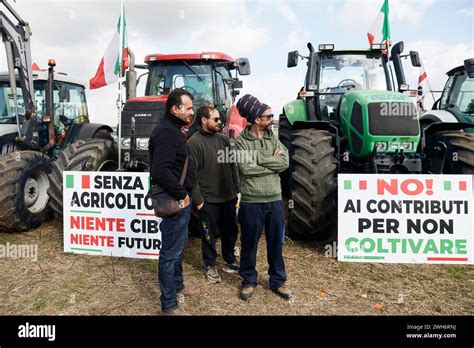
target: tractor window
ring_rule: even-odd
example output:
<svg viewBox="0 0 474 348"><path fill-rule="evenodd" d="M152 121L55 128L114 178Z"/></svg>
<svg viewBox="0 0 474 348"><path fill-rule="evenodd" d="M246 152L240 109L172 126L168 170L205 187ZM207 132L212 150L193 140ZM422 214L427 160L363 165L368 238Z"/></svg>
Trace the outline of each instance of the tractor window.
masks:
<svg viewBox="0 0 474 348"><path fill-rule="evenodd" d="M453 84L452 91L450 99L450 104L453 104L453 107L458 109L461 113L467 114L474 115L474 79L468 77L467 74L464 73L455 77L455 83Z"/></svg>
<svg viewBox="0 0 474 348"><path fill-rule="evenodd" d="M165 95L175 88L183 88L190 92L195 97L195 101L202 101L213 103L212 84L212 78L210 65L204 64L197 64L190 61L186 64L180 60L171 62L162 62L151 67L146 90L146 95Z"/></svg>
<svg viewBox="0 0 474 348"><path fill-rule="evenodd" d="M60 121L63 123L83 123L88 116L84 88L81 86L65 83L56 83L53 85L54 105L54 122L56 125L60 125Z"/></svg>
<svg viewBox="0 0 474 348"><path fill-rule="evenodd" d="M350 90L372 89L373 90L387 90L384 69L380 55L371 57L364 54L335 54L333 55L325 55L321 57L321 66L319 82L320 104L323 119L334 117L333 113L344 93Z"/></svg>
<svg viewBox="0 0 474 348"><path fill-rule="evenodd" d="M14 102L13 95L10 86L10 82L0 82L0 123L16 123L16 118ZM34 85L35 91L36 107L36 111L39 118L41 118L44 114L45 103L44 98L44 92L45 84L39 81L35 81ZM17 87L17 93L18 111L20 115L24 115L25 110L21 87Z"/></svg>
<svg viewBox="0 0 474 348"><path fill-rule="evenodd" d="M2 82L0 87L1 91L0 98L0 112L1 110L0 121L2 123L16 123L16 116L13 95L10 86L9 82ZM23 115L25 112L24 106L21 89L17 88L18 111L20 115Z"/></svg>
<svg viewBox="0 0 474 348"><path fill-rule="evenodd" d="M218 95L218 101L216 106L219 110L220 111L225 108L225 100L231 99L230 98L230 93L229 86L226 84L224 79L230 77L228 70L221 66L219 66L215 68L216 74L216 87Z"/></svg>
<svg viewBox="0 0 474 348"><path fill-rule="evenodd" d="M447 106L448 102L448 98L451 91L452 86L455 79L455 77L454 76L450 76L447 82L445 88L444 86L443 92L441 97L440 106L441 108L445 108Z"/></svg>

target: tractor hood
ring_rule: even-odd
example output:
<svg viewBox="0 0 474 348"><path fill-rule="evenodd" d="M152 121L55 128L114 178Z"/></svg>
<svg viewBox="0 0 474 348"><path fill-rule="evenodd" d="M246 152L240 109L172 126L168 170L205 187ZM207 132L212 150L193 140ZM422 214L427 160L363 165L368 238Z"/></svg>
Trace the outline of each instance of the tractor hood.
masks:
<svg viewBox="0 0 474 348"><path fill-rule="evenodd" d="M397 92L372 90L356 90L345 93L341 100L340 111L341 130L348 140L354 154L361 156L367 156L374 152L374 148L378 145L379 150L388 153L396 153L403 149L403 153L415 153L420 139L420 130L416 107L409 97Z"/></svg>
<svg viewBox="0 0 474 348"><path fill-rule="evenodd" d="M17 134L17 126L14 124L0 124L0 137L14 133Z"/></svg>

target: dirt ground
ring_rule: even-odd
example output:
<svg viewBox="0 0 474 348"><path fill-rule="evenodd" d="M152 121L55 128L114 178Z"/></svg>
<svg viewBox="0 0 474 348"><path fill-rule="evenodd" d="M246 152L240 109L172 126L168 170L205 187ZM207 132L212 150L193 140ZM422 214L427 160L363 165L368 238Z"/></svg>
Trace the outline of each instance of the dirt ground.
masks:
<svg viewBox="0 0 474 348"><path fill-rule="evenodd" d="M184 312L194 315L474 315L474 267L464 265L407 265L344 263L325 256L325 245L332 242L298 242L287 239L284 249L284 254L288 276L288 286L294 291L295 299L290 304L269 291L266 261L265 242L262 235L258 257L259 285L251 301L245 302L238 298L240 277L221 272L222 283L214 285L207 282L202 273L200 240L191 237L185 254L184 273L185 285L201 288L201 296L187 299L183 306ZM62 252L62 226L55 222L50 222L31 232L11 234L0 233L0 244L37 244L39 256L36 262L25 259L0 258L0 315L156 315L160 313L159 290L157 283L157 261L68 254ZM222 269L222 258L217 265Z"/></svg>

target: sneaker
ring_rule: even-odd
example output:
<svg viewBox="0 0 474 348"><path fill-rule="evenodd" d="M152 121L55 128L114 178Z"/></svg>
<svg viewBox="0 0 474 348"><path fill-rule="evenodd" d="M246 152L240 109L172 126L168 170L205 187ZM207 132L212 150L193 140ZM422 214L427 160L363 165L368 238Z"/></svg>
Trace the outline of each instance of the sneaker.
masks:
<svg viewBox="0 0 474 348"><path fill-rule="evenodd" d="M215 284L221 282L221 279L219 274L218 273L217 268L215 265L214 267L210 266L206 266L204 272L205 275L207 279L210 283Z"/></svg>
<svg viewBox="0 0 474 348"><path fill-rule="evenodd" d="M243 286L240 294L242 299L246 301L250 300L254 292L254 287L250 286Z"/></svg>
<svg viewBox="0 0 474 348"><path fill-rule="evenodd" d="M226 263L225 262L222 270L227 273L232 274L238 273L239 269L239 264L236 260L235 262L231 264Z"/></svg>
<svg viewBox="0 0 474 348"><path fill-rule="evenodd" d="M291 300L293 297L293 295L291 291L284 285L276 289L272 289L272 291L281 297L287 300Z"/></svg>

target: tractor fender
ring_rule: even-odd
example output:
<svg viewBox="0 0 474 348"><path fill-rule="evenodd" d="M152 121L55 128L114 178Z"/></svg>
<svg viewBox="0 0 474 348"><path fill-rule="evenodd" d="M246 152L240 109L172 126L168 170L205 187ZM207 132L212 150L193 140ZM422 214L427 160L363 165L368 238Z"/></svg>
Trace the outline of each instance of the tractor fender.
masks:
<svg viewBox="0 0 474 348"><path fill-rule="evenodd" d="M459 122L457 118L451 113L447 111L443 110L431 110L421 115L420 120L421 123L430 124L428 123L438 122L453 123L457 123Z"/></svg>
<svg viewBox="0 0 474 348"><path fill-rule="evenodd" d="M436 122L430 124L425 128L424 129L424 137L426 140L426 137L438 132L443 131L456 131L464 129L472 128L472 124L456 122Z"/></svg>
<svg viewBox="0 0 474 348"><path fill-rule="evenodd" d="M297 99L288 103L283 107L283 111L288 120L291 125L298 121L307 121L308 119L305 101L301 99Z"/></svg>
<svg viewBox="0 0 474 348"><path fill-rule="evenodd" d="M292 130L309 129L327 130L328 131L337 135L338 135L339 131L337 127L326 121L296 121L293 125Z"/></svg>
<svg viewBox="0 0 474 348"><path fill-rule="evenodd" d="M100 130L105 130L111 133L113 132L112 128L110 126L101 124L91 123L81 124L80 126L71 142L74 142L78 140L82 140L89 139L93 137L94 137L95 133Z"/></svg>

